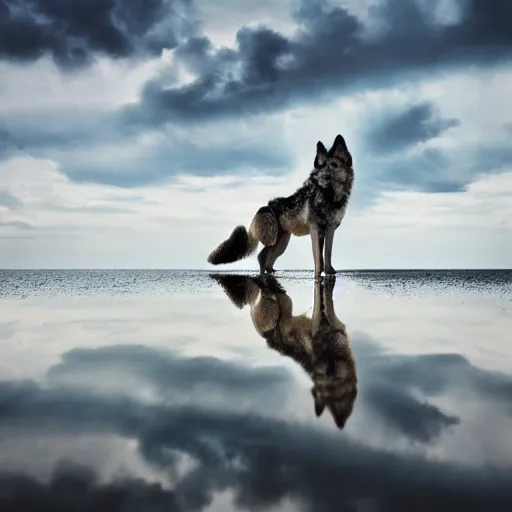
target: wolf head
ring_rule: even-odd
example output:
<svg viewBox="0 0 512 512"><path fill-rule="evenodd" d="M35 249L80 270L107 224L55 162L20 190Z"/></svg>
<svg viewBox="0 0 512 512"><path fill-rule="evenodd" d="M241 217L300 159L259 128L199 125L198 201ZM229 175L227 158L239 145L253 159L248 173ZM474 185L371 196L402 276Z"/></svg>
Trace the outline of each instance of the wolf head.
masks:
<svg viewBox="0 0 512 512"><path fill-rule="evenodd" d="M317 141L317 152L314 163L314 167L317 169L328 168L333 171L343 172L344 170L352 168L352 157L348 149L344 139L339 133L335 139L331 148L328 152L327 150L321 141Z"/></svg>
<svg viewBox="0 0 512 512"><path fill-rule="evenodd" d="M317 386L316 386L310 390L314 400L315 413L317 417L320 417L327 406L333 418L335 423L340 430L343 430L349 417L351 416L357 394L357 389L350 390L350 392L345 396L336 396L335 392L323 390Z"/></svg>

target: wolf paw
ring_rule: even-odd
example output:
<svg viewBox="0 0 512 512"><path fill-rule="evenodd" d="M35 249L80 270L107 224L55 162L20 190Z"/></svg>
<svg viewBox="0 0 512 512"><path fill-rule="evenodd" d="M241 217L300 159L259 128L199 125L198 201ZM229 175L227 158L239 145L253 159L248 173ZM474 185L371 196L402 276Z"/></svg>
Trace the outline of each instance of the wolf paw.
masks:
<svg viewBox="0 0 512 512"><path fill-rule="evenodd" d="M325 275L336 275L336 270L331 266L329 266L325 268Z"/></svg>

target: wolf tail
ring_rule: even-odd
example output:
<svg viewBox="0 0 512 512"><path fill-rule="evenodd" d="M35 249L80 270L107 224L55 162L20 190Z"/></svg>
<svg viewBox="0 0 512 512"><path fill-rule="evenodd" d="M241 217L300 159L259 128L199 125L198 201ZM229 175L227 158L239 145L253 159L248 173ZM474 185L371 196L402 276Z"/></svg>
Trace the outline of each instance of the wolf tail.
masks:
<svg viewBox="0 0 512 512"><path fill-rule="evenodd" d="M211 253L208 257L208 262L215 265L231 263L247 257L255 251L259 242L266 246L273 245L277 242L278 234L278 220L272 211L267 205L259 209L255 215L248 230L244 226L240 225L234 228L229 238L224 241L215 249Z"/></svg>

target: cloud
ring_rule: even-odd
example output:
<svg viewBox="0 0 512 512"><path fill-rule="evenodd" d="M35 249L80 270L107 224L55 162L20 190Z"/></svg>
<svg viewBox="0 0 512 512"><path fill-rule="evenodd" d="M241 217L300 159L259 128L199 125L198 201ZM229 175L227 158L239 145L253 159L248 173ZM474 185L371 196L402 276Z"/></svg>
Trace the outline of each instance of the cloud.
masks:
<svg viewBox="0 0 512 512"><path fill-rule="evenodd" d="M178 176L221 176L282 175L300 169L301 178L295 182L297 187L310 170L315 140L309 130L307 139L295 135L293 112L288 119L278 115L270 115L254 120L238 119L219 121L215 127L205 124L191 126L172 123L156 128L125 124L119 109L103 110L87 108L72 108L67 103L53 112L36 111L0 114L0 125L19 154L27 153L36 157L51 159L59 163L60 170L73 181L105 184L126 188L132 188L175 181ZM411 106L409 94L398 97L391 91L380 93L381 99L376 101L363 95L347 99L331 113L336 114L338 108L345 110L344 123L348 126L350 145L355 156L358 181L354 193L354 203L358 206L372 200L384 189L395 186L432 192L444 192L461 190L478 175L502 172L512 158L507 143L489 132L475 145L472 132L446 133L446 127L459 125L454 117L443 117L438 107L431 100ZM319 126L324 122L317 108L314 112L307 111L303 123ZM410 139L400 142L400 134Z"/></svg>
<svg viewBox="0 0 512 512"><path fill-rule="evenodd" d="M34 229L34 227L28 223L20 221L4 221L0 220L0 227L10 227L15 228L19 230L30 230Z"/></svg>
<svg viewBox="0 0 512 512"><path fill-rule="evenodd" d="M476 147L470 147L469 143L461 141L458 147L445 150L433 147L422 149L418 152L406 153L387 161L383 161L380 176L384 183L392 184L403 189L437 193L459 192L471 187L473 183L486 176L506 174L512 165L512 148L500 143L482 142Z"/></svg>
<svg viewBox="0 0 512 512"><path fill-rule="evenodd" d="M295 35L287 37L267 27L244 27L237 32L235 48L214 49L205 36L189 40L183 48L180 62L189 68L195 78L182 85L169 84L166 79L154 79L145 86L140 104L126 108L126 121L153 125L178 119L182 122L203 122L236 116L242 111L245 116L286 109L302 101L311 104L344 92L349 93L359 89L398 85L404 80L470 64L488 68L511 61L512 36L505 20L512 14L510 5L506 2L490 3L485 0L469 0L464 3L460 17L452 23L439 23L429 17L416 2L388 0L376 6L382 29L369 35L365 22L342 7L330 7L324 1L303 2L295 14L298 25Z"/></svg>
<svg viewBox="0 0 512 512"><path fill-rule="evenodd" d="M175 181L177 177L185 175L202 176L225 176L259 174L281 174L289 170L289 164L293 160L287 143L278 136L273 140L265 140L263 129L253 130L239 124L238 129L234 127L218 127L223 131L217 135L195 134L172 129L152 134L142 134L132 139L132 144L121 152L113 141L109 141L96 156L88 157L80 151L61 152L62 171L75 182L92 182L126 188L132 188Z"/></svg>
<svg viewBox="0 0 512 512"><path fill-rule="evenodd" d="M375 386L368 390L365 397L373 413L377 413L385 417L388 427L393 427L406 437L422 443L427 443L432 441L443 433L445 429L460 424L460 419L455 416L445 414L438 408L428 403L421 403L407 392L394 389L385 383L380 387Z"/></svg>
<svg viewBox="0 0 512 512"><path fill-rule="evenodd" d="M118 382L123 383L123 374L152 387L159 397L168 396L179 402L180 395L186 398L187 403L194 395L194 402L211 403L212 396L221 401L226 394L233 400L236 394L236 406L238 410L247 398L259 404L272 392L274 401L285 401L289 396L289 388L292 383L290 374L277 367L244 367L212 357L180 357L179 355L142 346L124 345L116 345L95 350L75 349L65 354L61 363L51 368L48 373L49 382L55 385L74 386L89 381L90 376L95 375L95 379L101 389L102 376L110 380L113 374L118 373ZM123 387L121 383L118 389L122 392ZM270 402L269 406L276 405Z"/></svg>
<svg viewBox="0 0 512 512"><path fill-rule="evenodd" d="M7 209L14 210L18 209L21 205L21 203L18 198L6 191L0 189L0 207L5 206Z"/></svg>
<svg viewBox="0 0 512 512"><path fill-rule="evenodd" d="M458 81L446 79L422 85L427 92L405 93L392 91L355 95L364 107L359 119L354 121L353 136L358 144L356 149L357 167L365 171L366 176L362 176L367 207L384 190L404 190L437 193L460 192L483 176L504 173L509 169L512 163L512 154L506 133L499 121L493 124L483 116L480 127L475 124L479 116L465 112L465 108L451 109L450 102L457 102L455 87L463 87ZM489 110L494 111L492 96L495 92L491 86L484 96L488 98ZM413 99L420 95L429 98L419 102ZM473 79L469 79L466 85L472 90ZM442 115L446 109L451 115ZM446 87L452 89L447 93Z"/></svg>
<svg viewBox="0 0 512 512"><path fill-rule="evenodd" d="M26 222L38 229L30 231L30 240L23 244L12 242L0 253L3 267L15 268L23 261L24 268L55 268L49 261L62 257L56 268L91 268L105 256L110 260L106 267L166 268L173 265L178 268L184 263L199 268L204 265L206 248L216 243L218 232L232 228L233 219L250 216L270 195L289 189L287 178L255 175L232 177L177 177L172 184L152 185L139 189L136 194L131 189L88 183L77 184L65 176L55 162L18 156L0 164L0 182L4 191L15 197L22 203L15 211L0 206L3 222ZM16 237L27 239L28 232L0 227L0 234L10 238ZM156 260L143 263L140 258L152 254ZM129 264L125 258L133 259Z"/></svg>
<svg viewBox="0 0 512 512"><path fill-rule="evenodd" d="M118 2L107 0L75 0L72 5L65 0L36 0L28 2L24 0L0 0L0 57L24 62L33 61L47 54L51 55L57 64L64 69L79 67L90 63L96 54L106 54L113 58L159 54L163 48L175 48L183 38L194 32L195 26L192 5L188 0L122 0Z"/></svg>
<svg viewBox="0 0 512 512"><path fill-rule="evenodd" d="M2 160L10 157L17 152L20 148L18 144L14 138L11 135L8 130L4 129L0 123L0 160Z"/></svg>
<svg viewBox="0 0 512 512"><path fill-rule="evenodd" d="M213 3L208 0L195 0L196 8L201 14L201 26L205 34L218 46L231 46L240 27L261 25L270 26L282 33L292 32L295 28L295 21L293 17L293 10L296 6L297 0L283 0L278 3L272 0L260 0L257 4L250 0L240 0L235 3L231 0L218 0Z"/></svg>
<svg viewBox="0 0 512 512"><path fill-rule="evenodd" d="M288 372L278 367L253 367L238 361L223 361L214 357L186 357L172 352L134 345L118 345L94 349L75 349L63 355L61 363L49 369L47 379L51 387L112 393L122 396L134 385L138 389L149 386L158 397L173 405L202 404L207 407L215 407L239 412L249 404L260 406L264 403L265 414L275 415L284 412L283 406L295 392L293 380ZM425 443L431 442L446 428L460 423L460 419L443 413L434 405L419 400L411 394L418 390L432 397L458 389L463 382L469 383L465 391L480 397L492 394L497 403L508 404L512 382L503 375L482 371L472 366L462 356L440 355L412 357L390 357L382 353L376 344L358 338L358 358L356 364L358 371L363 373L365 382L355 406L376 414L376 421L402 436ZM446 369L446 379L438 380L435 392L427 383L435 375L434 366ZM117 386L112 384L112 375L116 375ZM264 399L271 395L273 400Z"/></svg>
<svg viewBox="0 0 512 512"><path fill-rule="evenodd" d="M297 61L292 55L303 39L304 51L313 51L314 44L327 44L322 35L341 16L353 20L362 32L355 39L354 53L367 45L384 44L390 37L405 38L404 47L411 35L401 29L393 35L385 25L374 33L369 28L369 18L360 13L335 9L331 20L328 6L319 3L309 12L304 6L294 15L299 24L295 35L285 35L267 27L245 27L239 31L237 48L216 48L205 34L195 35L158 59L150 59L152 73L127 71L101 60L89 69L94 79L82 72L83 87L72 81L67 90L56 78L42 79L38 72L56 75L38 62L37 74L4 79L7 85L6 105L14 103L19 107L11 110L6 106L0 114L0 127L10 142L0 153L5 159L20 151L57 162L61 171L74 181L133 188L169 182L182 175L208 176L221 175L286 174L300 166L308 171L312 159L303 148L313 148L317 138L326 138L336 131L344 131L355 156L356 165L361 169L354 193L354 206L366 206L384 189L398 187L433 192L460 191L480 173L501 172L510 160L507 142L493 141L493 132L485 130L478 144L468 134L475 116L460 116L457 108L459 93L451 91L449 101L431 90L446 88L446 78L419 88L409 80L402 86L415 92L379 106L377 117L371 105L364 105L364 90L368 82L358 80L347 89L344 103L325 102L333 113L326 124L318 119L319 102L311 103L306 96L294 103L294 86L315 93L310 83L324 54L303 62L312 69L311 77L304 72L289 82L285 75L292 72ZM251 116L251 110L240 103L226 116L214 112L217 102L239 101L238 85L227 95L222 81L245 82L240 93L264 90L259 84L273 74L276 88L290 87L272 108L266 109L267 100L272 103L273 87L262 93L260 116ZM210 74L221 87L193 100L190 108L197 109L197 117L168 112L164 104L155 110L144 102L144 95L178 91L185 95L175 107L187 110L188 92ZM447 31L469 20L463 13L449 23L418 7L417 12L412 8L403 14L424 21L425 30ZM48 82L41 91L23 89L29 100L16 101L16 83ZM398 23L400 4L390 13L383 6L386 16L381 19ZM296 132L301 122L310 124L307 138L297 139ZM300 119L297 105L309 105L311 112L306 122ZM275 67L269 59L273 51L287 55ZM350 102L357 102L358 115L348 122ZM468 84L457 84L471 91L479 80L467 78ZM201 113L205 105L211 103L213 110L206 118ZM387 87L387 82L372 81L370 88ZM95 92L105 88L110 105ZM124 91L123 81L133 75L128 93ZM388 88L382 95L391 99L397 92ZM318 87L330 87L330 78L319 82ZM59 105L54 88L66 99ZM52 105L45 108L43 99L50 96ZM337 97L338 85L334 84L331 98ZM333 68L334 74L340 71L338 61ZM77 102L77 94L88 98ZM283 114L291 104L295 108ZM438 107L440 96L445 103ZM490 104L486 112L494 113ZM459 125L459 130L447 130ZM422 76L412 75L413 81ZM138 98L139 86L143 97Z"/></svg>
<svg viewBox="0 0 512 512"><path fill-rule="evenodd" d="M506 511L512 497L509 481L509 466L483 473L481 467L463 466L451 461L440 462L415 454L410 450L393 452L388 449L371 448L340 433L316 428L307 422L291 422L272 415L196 402L186 403L189 386L198 377L206 389L217 386L224 391L227 402L240 383L248 396L259 394L257 382L267 380L269 369L240 367L236 370L237 363L220 363L212 358L185 359L137 347L111 347L98 350L75 350L65 358L47 387L29 381L0 383L0 415L3 428L22 426L27 444L32 435L39 440L48 435L102 434L136 440L137 449L150 466L169 475L177 463L176 453L187 454L194 462L191 469L167 487L128 476L100 482L94 468L86 470L71 464L58 466L46 484L26 474L4 471L0 475L0 500L15 509L20 508L28 496L37 497L38 506L67 507L87 490L87 499L100 510L109 496L109 510L117 503L129 509L164 503L179 510L203 510L219 492L232 491L235 508L261 509L277 505L284 499L294 499L307 510L334 510L364 499L376 506L388 509L400 507L429 510L447 502L466 510L478 510L480 495L487 495L487 508ZM96 392L88 387L92 380L102 382L95 373L92 377L87 372L96 362L106 371L117 366L135 369L142 386L149 379L176 396L185 395L180 405L168 399L169 395L160 395L157 402L138 401L132 396ZM413 389L417 384L415 375L430 375L429 357L403 358L376 358L374 349L367 351L366 371L373 387L388 379L387 393L395 394L394 390ZM419 416L399 414L400 435L407 435L407 427L421 420L432 426L432 412L418 409ZM70 385L62 380L67 364L67 377L72 378L74 369L78 369L77 382L83 381L83 386ZM273 411L278 412L281 398L268 391L265 404L274 403ZM409 367L403 380L388 377L404 363ZM480 398L481 384L471 380L469 386ZM495 382L508 383L504 377L485 372ZM280 386L286 381L276 378L271 386ZM496 400L509 400L504 395L498 394ZM373 380L372 370L380 376ZM417 436L415 426L409 432Z"/></svg>
<svg viewBox="0 0 512 512"><path fill-rule="evenodd" d="M58 111L54 113L29 113L0 116L0 127L4 126L4 132L17 146L19 154L27 153L35 157L57 160L63 173L76 182L91 182L127 188L133 188L172 180L181 175L209 176L236 175L253 173L266 174L281 174L289 170L293 160L293 154L289 142L279 128L276 119L268 118L257 124L248 124L244 120L220 123L213 133L206 127L199 126L189 129L174 125L153 130L125 126L117 113L89 110L72 111ZM10 152L7 156L12 156L17 153ZM269 139L269 133L275 134Z"/></svg>
<svg viewBox="0 0 512 512"><path fill-rule="evenodd" d="M487 147L481 147L474 155L471 162L470 167L473 172L486 173L491 169L495 172L502 172L512 165L512 148L510 145L502 144L494 144Z"/></svg>
<svg viewBox="0 0 512 512"><path fill-rule="evenodd" d="M91 376L94 381L92 387L99 391L106 390L124 395L127 388L126 375L130 375L129 382L135 381L137 389L148 386L160 397L167 397L168 403L179 404L192 402L209 407L216 406L224 409L240 411L263 404L266 416L283 412L283 403L290 401L293 395L293 381L289 373L278 367L251 367L223 361L213 357L186 358L163 351L159 351L142 346L118 346L92 350L76 349L64 355L62 363L50 369L47 375L50 385L82 389L85 382L91 390ZM396 384L389 384L389 375L383 376L382 368L365 370L371 375L362 394L362 408L368 408L377 416L376 421L383 423L396 434L424 443L432 442L445 428L459 424L460 419L445 414L433 405L420 402L407 392L407 388L399 378L395 380ZM117 387L110 384L116 374ZM419 360L414 367L421 368L422 364ZM412 388L415 382L408 382ZM272 394L272 401L266 398Z"/></svg>
<svg viewBox="0 0 512 512"><path fill-rule="evenodd" d="M64 462L59 464L49 482L44 483L20 473L5 471L0 471L0 505L4 511L23 510L29 512L34 512L43 509L50 509L56 512L63 512L71 509L94 510L100 512L140 510L150 507L154 510L167 510L171 512L183 510L175 501L173 492L165 489L160 484L148 483L141 479L133 478L118 479L108 483L101 482L93 469L79 466L68 462Z"/></svg>
<svg viewBox="0 0 512 512"><path fill-rule="evenodd" d="M509 410L512 415L512 380L505 375L482 370L474 366L466 359L460 355L447 353L405 357L392 360L387 368L380 373L380 378L384 381L393 377L411 390L419 390L429 396L439 396L448 389L466 394L475 394L484 400L497 402Z"/></svg>
<svg viewBox="0 0 512 512"><path fill-rule="evenodd" d="M512 210L509 199L512 192L512 171L497 175L483 176L466 186L463 191L455 190L449 190L444 194L429 194L428 192L399 190L383 192L371 207L362 212L358 221L377 223L382 229L387 227L395 229L406 227L418 229L422 226L437 229L449 229L466 230L472 228L484 228L488 230L506 230L510 228L510 221Z"/></svg>
<svg viewBox="0 0 512 512"><path fill-rule="evenodd" d="M376 120L374 125L370 127L366 140L369 147L379 153L385 153L398 151L406 149L418 143L423 143L437 137L450 128L460 126L460 120L452 118L442 118L439 111L430 103L425 102L419 104L403 106L399 111L387 111L383 119Z"/></svg>
<svg viewBox="0 0 512 512"><path fill-rule="evenodd" d="M361 399L371 414L376 414L388 427L398 429L402 435L419 442L426 443L432 442L448 428L460 425L463 421L459 417L445 413L427 401L418 400L418 394L431 399L445 396L470 398L496 404L507 415L512 416L512 380L505 374L480 369L471 364L465 357L455 353L437 354L426 354L415 356L392 355L383 353L379 346L368 340L358 340L357 357L358 368L366 377L366 386L362 387Z"/></svg>
<svg viewBox="0 0 512 512"><path fill-rule="evenodd" d="M410 153L406 153L388 158L377 158L375 165L379 168L377 179L381 184L380 188L384 188L385 184L408 190L412 190L433 193L460 192L471 178L471 173L461 173L460 168L453 172L450 160L450 155L436 148L426 148Z"/></svg>

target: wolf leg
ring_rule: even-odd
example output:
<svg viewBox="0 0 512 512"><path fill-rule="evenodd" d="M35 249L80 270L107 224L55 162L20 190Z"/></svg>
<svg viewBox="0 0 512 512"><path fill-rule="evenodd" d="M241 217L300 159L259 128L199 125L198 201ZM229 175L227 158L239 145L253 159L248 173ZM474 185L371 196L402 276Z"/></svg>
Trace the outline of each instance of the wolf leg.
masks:
<svg viewBox="0 0 512 512"><path fill-rule="evenodd" d="M313 338L314 338L319 329L322 313L322 292L323 286L321 280L316 280L314 284L314 301L312 317L312 334Z"/></svg>
<svg viewBox="0 0 512 512"><path fill-rule="evenodd" d="M322 273L325 269L324 251L325 237L325 230L321 229L319 229L319 248L320 260L321 271Z"/></svg>
<svg viewBox="0 0 512 512"><path fill-rule="evenodd" d="M257 258L259 263L260 269L260 274L264 274L266 272L268 257L269 259L269 254L271 250L271 246L266 246L259 253Z"/></svg>
<svg viewBox="0 0 512 512"><path fill-rule="evenodd" d="M325 233L325 275L335 275L336 271L333 267L331 261L333 242L335 230L334 226L328 226Z"/></svg>
<svg viewBox="0 0 512 512"><path fill-rule="evenodd" d="M278 257L280 257L285 251L289 243L292 234L285 232L281 232L275 245L267 247L268 251L266 254L266 259L265 266L264 270L270 273L276 272L273 266Z"/></svg>
<svg viewBox="0 0 512 512"><path fill-rule="evenodd" d="M336 280L336 276L332 276L332 278L326 280L323 291L323 296L324 312L328 322L332 327L339 330L345 328L345 325L340 321L335 312L333 301L333 293Z"/></svg>
<svg viewBox="0 0 512 512"><path fill-rule="evenodd" d="M323 250L324 236L322 231L317 224L311 224L310 231L311 235L313 252L315 271L315 278L319 278L323 270L324 265L323 258Z"/></svg>

